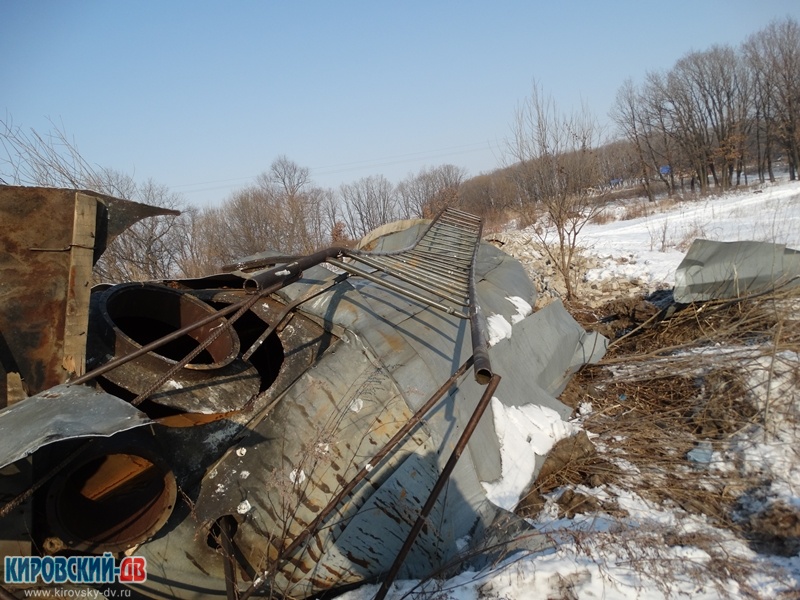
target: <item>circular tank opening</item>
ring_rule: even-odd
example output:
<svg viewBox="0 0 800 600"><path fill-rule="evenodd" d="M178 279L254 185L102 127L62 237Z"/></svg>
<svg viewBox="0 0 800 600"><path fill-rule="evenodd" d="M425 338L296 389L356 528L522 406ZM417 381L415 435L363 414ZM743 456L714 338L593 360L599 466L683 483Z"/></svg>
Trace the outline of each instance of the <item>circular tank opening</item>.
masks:
<svg viewBox="0 0 800 600"><path fill-rule="evenodd" d="M56 480L48 497L48 509L53 519L53 527L70 548L81 550L119 552L146 540L158 531L170 516L175 502L177 488L173 474L165 467L135 453L119 452L93 457L64 474Z"/></svg>
<svg viewBox="0 0 800 600"><path fill-rule="evenodd" d="M104 309L105 315L113 327L117 335L135 346L141 347L173 333L214 313L213 308L194 297L169 288L144 285L116 286L107 297ZM239 341L234 331L228 328L186 366L197 369L214 369L228 364L238 355ZM167 342L152 353L172 363L180 361L225 323L225 318L220 318Z"/></svg>

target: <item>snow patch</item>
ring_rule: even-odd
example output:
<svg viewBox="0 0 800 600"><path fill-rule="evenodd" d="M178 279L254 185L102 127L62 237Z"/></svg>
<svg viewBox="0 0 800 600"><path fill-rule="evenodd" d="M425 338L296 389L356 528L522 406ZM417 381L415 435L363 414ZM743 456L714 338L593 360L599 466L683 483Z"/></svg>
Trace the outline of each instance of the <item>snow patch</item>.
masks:
<svg viewBox="0 0 800 600"><path fill-rule="evenodd" d="M295 469L290 473L289 478L293 484L300 485L304 483L306 479L306 475L302 469Z"/></svg>
<svg viewBox="0 0 800 600"><path fill-rule="evenodd" d="M516 407L506 406L495 397L491 401L496 434L500 443L501 459L501 478L495 482L481 482L491 503L511 511L520 500L521 495L532 480L536 469L536 457L545 455L558 440L569 436L578 431L578 426L563 421L557 412L549 408L533 404Z"/></svg>
<svg viewBox="0 0 800 600"><path fill-rule="evenodd" d="M519 322L532 313L532 306L522 298L518 296L510 296L505 299L513 304L517 310L517 314L511 316L511 321L512 325Z"/></svg>
<svg viewBox="0 0 800 600"><path fill-rule="evenodd" d="M501 315L496 314L490 316L487 318L488 330L488 345L491 347L503 339L512 337L512 325Z"/></svg>

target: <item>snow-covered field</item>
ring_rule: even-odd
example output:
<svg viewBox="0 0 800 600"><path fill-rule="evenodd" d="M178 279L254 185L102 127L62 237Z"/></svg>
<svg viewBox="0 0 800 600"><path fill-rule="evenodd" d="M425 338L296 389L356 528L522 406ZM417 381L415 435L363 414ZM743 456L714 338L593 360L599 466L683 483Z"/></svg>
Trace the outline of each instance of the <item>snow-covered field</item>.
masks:
<svg viewBox="0 0 800 600"><path fill-rule="evenodd" d="M549 551L517 553L484 572L466 572L444 581L399 581L393 586L388 598L423 597L458 600L497 599L579 599L750 598L800 598L800 554L757 549L733 529L725 528L702 512L648 499L642 489L624 483L636 479L636 467L615 456L613 444L625 444L624 435L603 438L588 431L599 451L631 477L594 486L578 485L572 490L597 500L597 509L567 518L556 502L565 489L556 489L547 495L544 507L530 522L557 543ZM607 208L619 219L586 226L579 243L593 259L584 282L604 285L613 280L638 280L642 293L673 286L674 273L692 239L699 237L722 241L749 240L770 241L800 249L800 183L785 181L759 189L705 199L641 207L647 214L624 220L633 203ZM699 443L687 459L688 469L724 487L727 478L739 481L757 475L763 487L741 493L743 518L751 521L775 508L785 512L777 524L800 538L800 357L795 351L764 351L764 345L693 350L674 357L688 370L724 360L749 374L746 382L761 419L746 424L715 445ZM642 370L672 368L653 363L639 362L629 365L616 363L614 376L623 379L642 375ZM587 426L593 409L587 400L571 423L558 429L560 437ZM348 600L372 599L378 586L364 586L343 596ZM503 465L503 474L534 472L532 464ZM502 481L492 487L492 498L508 498ZM519 243L527 239L524 231L507 233ZM536 439L541 453L541 429L527 437ZM515 457L531 457L533 453L514 450ZM521 418L505 429L518 431Z"/></svg>
<svg viewBox="0 0 800 600"><path fill-rule="evenodd" d="M698 200L687 200L661 208L662 201L653 206L644 201L609 207L608 212L619 219L601 225L589 223L583 231L578 244L590 255L600 260L600 266L590 269L586 276L587 281L605 281L617 278L640 280L650 287L673 287L675 270L692 241L697 237L718 241L753 240L784 244L791 248L800 249L800 182L784 182L774 185L765 185L756 191L747 191ZM621 220L626 213L631 213L631 204L648 214L628 220Z"/></svg>

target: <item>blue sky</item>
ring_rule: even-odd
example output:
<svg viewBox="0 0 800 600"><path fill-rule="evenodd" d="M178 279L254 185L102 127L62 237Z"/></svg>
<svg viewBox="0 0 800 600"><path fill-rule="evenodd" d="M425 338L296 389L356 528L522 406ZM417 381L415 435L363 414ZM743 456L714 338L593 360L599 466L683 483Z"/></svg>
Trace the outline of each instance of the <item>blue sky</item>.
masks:
<svg viewBox="0 0 800 600"><path fill-rule="evenodd" d="M719 44L737 45L773 20L790 16L800 20L799 0L587 1L402 2L266 1L72 1L0 0L0 119L43 134L52 129L51 120L64 129L89 162L162 183L197 205L216 203L266 169L281 154L310 169L316 184L334 188L370 175L382 174L395 183L421 168L449 163L464 167L471 176L501 167L515 109L530 93L533 79L566 112L584 103L603 122L624 79L641 80L647 71L668 69L684 54Z"/></svg>

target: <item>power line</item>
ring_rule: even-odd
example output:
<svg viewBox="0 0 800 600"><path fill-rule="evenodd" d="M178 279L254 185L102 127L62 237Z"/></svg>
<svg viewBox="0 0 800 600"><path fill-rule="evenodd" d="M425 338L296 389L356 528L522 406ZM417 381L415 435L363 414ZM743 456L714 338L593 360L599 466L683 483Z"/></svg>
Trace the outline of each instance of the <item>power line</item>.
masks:
<svg viewBox="0 0 800 600"><path fill-rule="evenodd" d="M332 175L366 169L370 169L414 162L424 159L431 159L446 156L468 154L488 149L493 150L496 146L489 142L481 142L447 147L433 150L420 151L384 157L336 164L319 167L310 167L309 171L313 174L319 176ZM256 179L257 175L246 176L174 185L173 188L187 188L197 186L212 186L184 191L189 194L235 188L234 182L250 181ZM213 184L229 184L227 185L211 185Z"/></svg>

